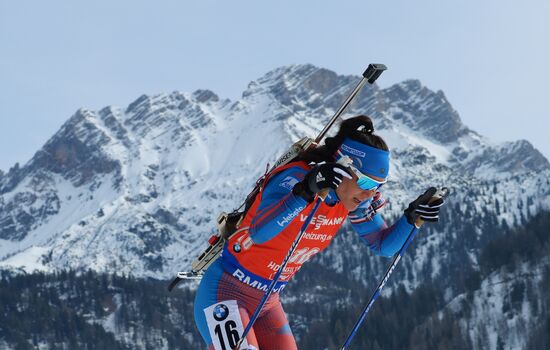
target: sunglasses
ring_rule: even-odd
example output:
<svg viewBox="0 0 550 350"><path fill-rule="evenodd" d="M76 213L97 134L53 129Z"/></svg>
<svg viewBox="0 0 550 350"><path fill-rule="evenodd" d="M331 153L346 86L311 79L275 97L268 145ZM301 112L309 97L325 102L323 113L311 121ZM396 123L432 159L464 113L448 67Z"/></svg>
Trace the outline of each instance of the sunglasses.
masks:
<svg viewBox="0 0 550 350"><path fill-rule="evenodd" d="M358 186L363 190L367 191L376 190L388 181L386 179L382 181L376 180L371 177L360 172L355 166L351 165L349 167L358 178L357 181Z"/></svg>

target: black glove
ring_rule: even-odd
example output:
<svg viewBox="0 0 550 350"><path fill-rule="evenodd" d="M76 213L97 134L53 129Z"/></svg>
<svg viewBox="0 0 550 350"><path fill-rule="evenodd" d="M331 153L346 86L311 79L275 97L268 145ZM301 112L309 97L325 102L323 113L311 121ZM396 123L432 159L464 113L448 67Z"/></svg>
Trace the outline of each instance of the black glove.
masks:
<svg viewBox="0 0 550 350"><path fill-rule="evenodd" d="M336 163L325 163L316 166L308 172L302 182L296 184L292 192L301 196L309 202L311 202L316 194L324 189L336 189L341 183L344 177L352 179L351 175L345 167Z"/></svg>
<svg viewBox="0 0 550 350"><path fill-rule="evenodd" d="M410 203L408 207L404 212L408 223L414 226L416 221L419 218L425 221L430 222L437 222L439 218L439 214L440 208L444 203L443 198L439 198L431 202L430 201L437 191L437 189L431 186L424 194L420 195L417 199Z"/></svg>

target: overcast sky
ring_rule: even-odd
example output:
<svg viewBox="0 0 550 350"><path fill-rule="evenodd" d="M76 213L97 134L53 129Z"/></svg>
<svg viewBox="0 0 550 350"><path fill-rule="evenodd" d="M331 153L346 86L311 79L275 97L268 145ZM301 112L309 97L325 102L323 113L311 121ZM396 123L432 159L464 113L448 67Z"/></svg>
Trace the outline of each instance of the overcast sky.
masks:
<svg viewBox="0 0 550 350"><path fill-rule="evenodd" d="M382 88L409 78L418 79L431 90L443 90L467 126L496 141L527 139L550 159L550 120L548 111L550 72L550 1L464 0L325 1L321 0L236 1L150 1L132 0L52 1L0 1L0 169L6 171L17 162L24 165L78 108L99 109L107 105L126 106L140 95L208 88L222 97L238 98L249 82L278 66L299 63L310 63L344 74L360 75L369 62L385 63L390 69L378 80Z"/></svg>

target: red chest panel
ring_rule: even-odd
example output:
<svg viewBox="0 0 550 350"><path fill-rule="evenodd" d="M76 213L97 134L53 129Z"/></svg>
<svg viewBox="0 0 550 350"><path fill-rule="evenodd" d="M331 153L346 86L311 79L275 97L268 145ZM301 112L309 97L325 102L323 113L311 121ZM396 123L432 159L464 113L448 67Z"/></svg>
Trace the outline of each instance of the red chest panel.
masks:
<svg viewBox="0 0 550 350"><path fill-rule="evenodd" d="M308 205L290 221L286 227L272 239L264 243L258 244L253 243L246 229L250 224L261 201L262 192L260 192L248 212L240 227L244 230L235 234L229 239L227 252L231 254L239 264L250 272L271 281L300 231L304 222L312 210L314 203ZM347 216L348 212L340 202L331 207L323 202L319 207L317 211L281 275L278 281L288 281L300 268L306 261L316 254L327 248ZM242 249L237 253L232 248L237 243ZM308 167L304 164L298 164L303 167ZM290 166L296 166L295 162ZM288 167L282 167L279 171Z"/></svg>

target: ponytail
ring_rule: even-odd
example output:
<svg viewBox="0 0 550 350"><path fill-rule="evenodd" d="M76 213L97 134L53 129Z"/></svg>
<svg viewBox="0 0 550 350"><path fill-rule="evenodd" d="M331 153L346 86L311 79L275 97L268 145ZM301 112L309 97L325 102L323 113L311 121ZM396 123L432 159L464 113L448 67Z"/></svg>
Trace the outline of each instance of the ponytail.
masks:
<svg viewBox="0 0 550 350"><path fill-rule="evenodd" d="M298 159L307 162L313 162L318 163L323 161L328 162L334 162L334 155L346 137L373 147L387 151L389 150L388 146L380 136L374 134L374 128L373 123L370 117L363 115L361 115L344 120L341 124L339 129L336 135L331 137L326 138L323 145L311 150L305 151L299 154Z"/></svg>

